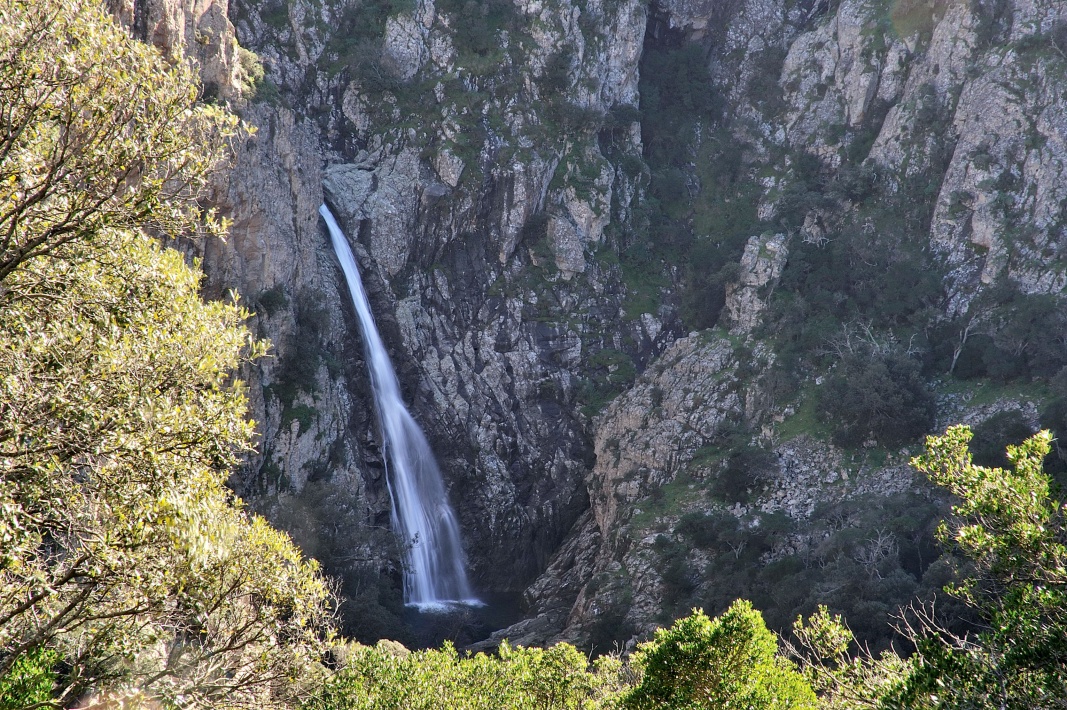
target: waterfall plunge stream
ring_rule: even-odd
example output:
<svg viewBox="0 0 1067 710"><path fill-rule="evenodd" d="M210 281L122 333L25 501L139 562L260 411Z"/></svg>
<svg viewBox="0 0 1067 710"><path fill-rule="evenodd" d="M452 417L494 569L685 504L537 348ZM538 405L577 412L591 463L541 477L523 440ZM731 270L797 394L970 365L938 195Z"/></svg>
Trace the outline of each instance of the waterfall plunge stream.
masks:
<svg viewBox="0 0 1067 710"><path fill-rule="evenodd" d="M371 382L387 461L387 482L391 499L393 526L407 547L405 553L404 590L405 603L421 610L443 610L455 604L481 605L472 592L465 572L459 529L445 491L440 471L424 434L403 403L396 375L376 327L359 273L357 263L345 236L328 208L323 204L319 210L327 225L333 246L342 267L362 330L370 371Z"/></svg>

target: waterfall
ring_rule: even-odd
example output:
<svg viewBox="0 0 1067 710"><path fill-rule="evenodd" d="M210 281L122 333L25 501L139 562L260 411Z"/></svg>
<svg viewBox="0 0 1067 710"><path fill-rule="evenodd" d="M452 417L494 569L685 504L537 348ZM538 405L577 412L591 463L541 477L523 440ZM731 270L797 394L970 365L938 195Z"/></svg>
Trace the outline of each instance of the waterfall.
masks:
<svg viewBox="0 0 1067 710"><path fill-rule="evenodd" d="M325 204L319 210L327 225L333 246L342 267L363 333L373 392L386 456L387 482L391 499L393 526L405 544L404 595L406 604L425 610L442 609L454 604L481 605L471 591L464 567L458 524L447 498L440 471L424 434L403 403L396 375L376 327L353 253L342 231Z"/></svg>

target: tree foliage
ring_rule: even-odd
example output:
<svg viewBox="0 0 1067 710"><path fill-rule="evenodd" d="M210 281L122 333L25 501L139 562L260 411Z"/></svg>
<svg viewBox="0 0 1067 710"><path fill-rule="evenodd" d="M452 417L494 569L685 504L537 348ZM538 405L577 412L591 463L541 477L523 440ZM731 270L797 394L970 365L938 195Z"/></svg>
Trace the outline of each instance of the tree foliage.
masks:
<svg viewBox="0 0 1067 710"><path fill-rule="evenodd" d="M969 445L974 463L989 467L1009 467L1010 463L1006 454L1007 445L1020 443L1035 433L1034 428L1020 410L1012 409L996 413L976 425L973 430L974 435Z"/></svg>
<svg viewBox="0 0 1067 710"><path fill-rule="evenodd" d="M816 505L810 519L797 520L783 514L762 514L741 520L725 511L689 514L681 518L670 535L659 535L653 548L654 563L662 581L662 610L673 618L677 610L699 606L718 614L737 598L747 599L760 611L770 630L787 634L798 614L809 615L822 603L846 617L859 642L879 651L900 639L890 624L900 608L916 598L929 598L947 582L948 562L940 553L933 532L946 507L915 493L888 495L871 494ZM798 549L790 549L791 540L810 540Z"/></svg>
<svg viewBox="0 0 1067 710"><path fill-rule="evenodd" d="M580 654L560 663L572 650L532 651L519 666L506 645L500 657L458 657L453 650L399 656L382 647L359 650L325 696L310 708L459 707L577 707L670 708L835 708L1059 708L1067 690L1067 539L1063 505L1051 497L1049 477L1041 470L1052 437L1043 431L1020 445L1007 447L1011 470L974 465L968 447L972 435L966 427L952 427L944 436L927 438L927 453L913 460L913 465L958 499L951 517L942 524L937 537L954 553L959 574L945 591L972 609L981 623L968 632L947 629L929 604L915 603L900 617L902 630L915 651L906 657L891 647L876 656L858 644L843 620L823 606L807 619L797 618L787 649L799 668L778 656L776 640L750 602L737 601L716 620L697 611L657 634L630 657L630 682L623 667L610 665L610 674L592 682ZM716 545L722 531L708 516L689 516L677 531L704 548Z"/></svg>
<svg viewBox="0 0 1067 710"><path fill-rule="evenodd" d="M641 645L632 660L643 676L640 683L626 695L624 707L634 710L658 708L684 709L715 708L723 710L794 709L814 709L816 705L814 693L790 662L778 655L776 637L767 629L760 614L749 602L738 600L719 618L709 619L700 609L678 621L669 629L658 630L653 641Z"/></svg>
<svg viewBox="0 0 1067 710"><path fill-rule="evenodd" d="M197 91L190 68L182 64L170 66L156 50L127 36L94 0L5 0L0 6L0 282L6 281L22 261L44 255L58 255L68 243L98 239L109 229L146 229L159 235L204 229L218 234L221 225L204 217L196 201L221 153L220 147L237 129L237 119L218 108L196 104Z"/></svg>
<svg viewBox="0 0 1067 710"><path fill-rule="evenodd" d="M1026 380L1052 377L1067 364L1067 350L1063 347L1067 339L1067 319L1063 312L1061 296L1046 294L1024 294L1009 285L1001 285L979 295L959 319L941 326L942 332L935 355L944 369L963 379L987 377L1001 381Z"/></svg>
<svg viewBox="0 0 1067 710"><path fill-rule="evenodd" d="M846 353L829 375L819 394L819 416L834 427L834 441L843 446L858 446L870 439L884 445L897 446L921 436L932 427L936 410L934 398L922 379L918 363L900 352L864 352Z"/></svg>
<svg viewBox="0 0 1067 710"><path fill-rule="evenodd" d="M199 298L200 272L154 238L200 226L197 198L237 121L233 117L197 105L188 69L168 66L155 51L129 38L92 2L52 0L0 2L0 112L6 133L0 146L0 561L0 685L8 707L68 706L87 693L150 699L186 707L272 707L300 693L299 679L319 653L330 600L324 581L285 536L244 511L224 485L230 468L251 445L254 426L247 420L244 388L232 375L239 364L265 352L242 325L249 314L232 302L205 303Z"/></svg>
<svg viewBox="0 0 1067 710"><path fill-rule="evenodd" d="M929 615L920 615L914 633L917 648L912 671L891 699L904 706L950 708L1061 707L1067 692L1067 547L1064 506L1050 496L1050 480L1042 468L1051 445L1051 435L1044 430L1017 446L1007 447L1011 469L974 465L968 447L972 432L965 426L951 427L944 436L928 438L927 452L913 461L914 466L961 499L953 509L954 518L941 525L939 538L969 560L969 575L947 590L978 610L984 622L979 631L966 635L950 634Z"/></svg>
<svg viewBox="0 0 1067 710"><path fill-rule="evenodd" d="M789 655L797 659L804 676L819 695L821 707L829 710L879 707L883 696L895 687L907 669L906 661L893 651L887 649L877 659L863 649L857 650L854 635L839 615L831 615L826 606L820 605L817 611L806 620L798 617L793 627L794 640L787 645Z"/></svg>
<svg viewBox="0 0 1067 710"><path fill-rule="evenodd" d="M51 650L37 649L36 651L22 655L0 681L0 710L14 710L28 706L35 706L49 703L56 679L53 667L58 660L58 654Z"/></svg>
<svg viewBox="0 0 1067 710"><path fill-rule="evenodd" d="M831 617L825 607L807 621L799 619L793 629L797 642L789 649L828 708L874 707L930 709L1061 708L1067 692L1067 529L1064 525L1064 505L1050 497L1050 480L1041 467L1052 441L1049 432L1041 431L1020 445L1007 447L1011 469L975 466L968 448L972 435L967 426L954 426L942 436L927 437L927 451L911 463L958 498L952 517L941 524L937 537L963 560L958 580L944 590L975 610L982 623L966 633L949 630L930 604L914 604L901 615L901 629L915 651L906 659L889 650L878 657L850 648L854 639L839 617Z"/></svg>
<svg viewBox="0 0 1067 710"><path fill-rule="evenodd" d="M349 648L342 669L329 680L321 693L305 704L305 710L383 710L387 709L426 710L572 710L614 707L623 686L623 666L617 657L601 656L591 670L585 655L569 644L561 643L546 649L515 647L503 643L494 657L483 653L460 655L450 643L441 649L412 652L393 642L380 642L374 647L356 645Z"/></svg>
<svg viewBox="0 0 1067 710"><path fill-rule="evenodd" d="M134 232L110 231L105 249L71 247L66 258L29 261L11 274L0 312L0 534L0 677L21 658L45 648L56 648L69 668L56 691L60 700L90 689L124 684L167 697L181 695L209 706L223 697L234 706L262 703L257 685L285 692L296 668L314 654L328 590L285 537L243 512L223 485L229 468L249 445L253 430L246 418L244 388L229 375L243 358L263 352L240 324L248 313L227 303L204 304L198 297L199 274L185 265L180 253L162 250L151 238Z"/></svg>

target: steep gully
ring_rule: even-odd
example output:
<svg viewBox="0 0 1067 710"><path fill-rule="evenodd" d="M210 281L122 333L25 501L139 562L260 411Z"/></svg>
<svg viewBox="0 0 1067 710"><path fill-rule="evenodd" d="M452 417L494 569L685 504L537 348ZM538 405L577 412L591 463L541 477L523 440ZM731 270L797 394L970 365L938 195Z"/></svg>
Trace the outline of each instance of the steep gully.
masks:
<svg viewBox="0 0 1067 710"><path fill-rule="evenodd" d="M391 470L386 477L391 499L393 528L405 543L404 588L405 603L421 610L443 610L454 604L480 605L471 590L464 567L463 554L457 521L447 498L439 468L424 434L403 403L396 375L375 324L354 256L342 230L325 204L318 209L327 225L332 243L345 276L363 335L380 429Z"/></svg>

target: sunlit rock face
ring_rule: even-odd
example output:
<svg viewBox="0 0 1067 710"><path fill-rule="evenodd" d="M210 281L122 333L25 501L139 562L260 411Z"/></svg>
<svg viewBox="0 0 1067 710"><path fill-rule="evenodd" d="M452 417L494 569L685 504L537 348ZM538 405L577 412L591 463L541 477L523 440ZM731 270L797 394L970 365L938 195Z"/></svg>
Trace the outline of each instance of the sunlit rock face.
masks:
<svg viewBox="0 0 1067 710"><path fill-rule="evenodd" d="M195 62L199 70L205 97L227 100L239 98L248 79L242 65L233 25L229 20L226 0L107 0L106 5L120 23L130 28L135 36L159 48L169 58L175 61L185 56Z"/></svg>

